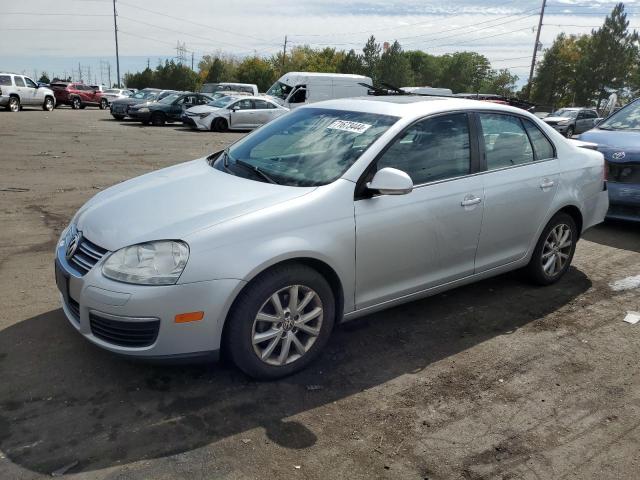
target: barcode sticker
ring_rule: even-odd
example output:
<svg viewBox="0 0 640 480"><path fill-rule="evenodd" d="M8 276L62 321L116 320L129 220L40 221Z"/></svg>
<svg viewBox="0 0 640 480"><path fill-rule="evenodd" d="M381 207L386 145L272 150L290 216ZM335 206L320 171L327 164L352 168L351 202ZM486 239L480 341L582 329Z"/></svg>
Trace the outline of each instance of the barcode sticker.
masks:
<svg viewBox="0 0 640 480"><path fill-rule="evenodd" d="M326 127L329 129L340 130L354 133L361 134L371 127L371 125L362 123L342 120L336 120Z"/></svg>

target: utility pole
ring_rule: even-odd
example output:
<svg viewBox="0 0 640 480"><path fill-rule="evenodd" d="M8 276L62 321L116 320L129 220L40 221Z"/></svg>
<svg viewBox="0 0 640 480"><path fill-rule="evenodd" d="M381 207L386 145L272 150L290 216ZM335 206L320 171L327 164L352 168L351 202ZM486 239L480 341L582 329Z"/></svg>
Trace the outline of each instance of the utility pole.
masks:
<svg viewBox="0 0 640 480"><path fill-rule="evenodd" d="M118 37L117 19L116 6L116 0L113 0L113 5L114 27L115 40L116 54L117 77L117 88L120 88L120 75L119 60Z"/></svg>
<svg viewBox="0 0 640 480"><path fill-rule="evenodd" d="M191 68L193 71L194 67L194 52L192 52L191 55Z"/></svg>
<svg viewBox="0 0 640 480"><path fill-rule="evenodd" d="M286 54L288 40L286 35L285 35L283 48L282 67L282 72L284 75Z"/></svg>
<svg viewBox="0 0 640 480"><path fill-rule="evenodd" d="M529 78L527 86L527 98L530 97L536 60L537 52L539 48L539 42L543 20L546 4L546 0L542 0L542 4L540 14L538 28L536 34L536 39L535 41Z"/></svg>

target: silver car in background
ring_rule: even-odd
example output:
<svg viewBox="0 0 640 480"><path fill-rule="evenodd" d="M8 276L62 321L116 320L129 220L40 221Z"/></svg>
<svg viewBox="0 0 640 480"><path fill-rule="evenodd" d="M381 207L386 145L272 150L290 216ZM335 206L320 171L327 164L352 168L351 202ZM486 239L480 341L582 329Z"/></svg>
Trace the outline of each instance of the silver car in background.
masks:
<svg viewBox="0 0 640 480"><path fill-rule="evenodd" d="M102 97L106 98L109 104L116 100L128 98L132 95L132 91L125 89L119 89L113 88L104 90Z"/></svg>
<svg viewBox="0 0 640 480"><path fill-rule="evenodd" d="M182 116L183 123L199 130L223 131L230 130L248 130L257 128L287 113L289 109L282 106L268 98L256 96L223 96L206 104L189 108Z"/></svg>
<svg viewBox="0 0 640 480"><path fill-rule="evenodd" d="M545 286L558 281L568 269L581 233L603 220L608 207L603 154L575 146L534 116L516 108L468 100L402 96L332 100L298 108L255 131L223 151L123 182L97 194L77 212L57 243L55 269L64 311L74 329L99 347L131 358L215 358L222 348L245 373L258 378L276 378L298 371L319 355L337 323L516 269L524 269L534 282Z"/></svg>

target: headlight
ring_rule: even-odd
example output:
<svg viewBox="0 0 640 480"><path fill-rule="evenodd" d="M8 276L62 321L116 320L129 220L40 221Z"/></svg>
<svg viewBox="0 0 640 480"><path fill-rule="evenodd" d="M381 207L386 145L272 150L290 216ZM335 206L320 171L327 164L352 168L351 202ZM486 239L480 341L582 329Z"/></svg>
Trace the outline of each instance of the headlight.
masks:
<svg viewBox="0 0 640 480"><path fill-rule="evenodd" d="M110 255L102 267L103 275L114 280L129 283L148 285L168 285L175 284L183 271L189 256L189 249L186 243L177 241L164 240L144 243L123 248Z"/></svg>
<svg viewBox="0 0 640 480"><path fill-rule="evenodd" d="M145 113L149 112L149 108L145 107L143 107L136 110L140 113Z"/></svg>
<svg viewBox="0 0 640 480"><path fill-rule="evenodd" d="M198 117L202 119L210 115L210 112L204 112L206 113L202 113L198 114Z"/></svg>

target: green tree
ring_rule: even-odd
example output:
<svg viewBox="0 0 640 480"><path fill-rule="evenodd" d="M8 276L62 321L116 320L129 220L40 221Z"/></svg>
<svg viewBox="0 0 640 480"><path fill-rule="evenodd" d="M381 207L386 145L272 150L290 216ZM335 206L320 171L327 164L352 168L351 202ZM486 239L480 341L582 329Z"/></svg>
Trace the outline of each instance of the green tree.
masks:
<svg viewBox="0 0 640 480"><path fill-rule="evenodd" d="M277 74L272 65L266 60L257 56L245 58L238 66L236 72L236 78L239 82L255 84L258 86L259 91L265 92L273 83L276 79Z"/></svg>
<svg viewBox="0 0 640 480"><path fill-rule="evenodd" d="M352 49L344 55L337 70L341 73L350 74L363 74L364 68L362 56L356 53L354 49Z"/></svg>
<svg viewBox="0 0 640 480"><path fill-rule="evenodd" d="M38 82L49 84L50 82L50 80L46 72L42 72Z"/></svg>
<svg viewBox="0 0 640 480"><path fill-rule="evenodd" d="M591 101L596 101L599 109L602 100L608 96L607 88L620 89L628 85L632 78L634 64L638 57L638 44L639 38L637 32L629 32L628 28L629 24L623 3L618 3L606 18L602 27L592 31L589 47L584 53L577 65L577 76L582 84L582 88L576 89L576 102L586 104Z"/></svg>
<svg viewBox="0 0 640 480"><path fill-rule="evenodd" d="M448 54L441 57L442 65L441 77L442 86L447 86L455 93L461 93L466 92L475 93L479 91L481 86L488 76L491 70L490 63L486 57L475 52L457 52L452 54Z"/></svg>
<svg viewBox="0 0 640 480"><path fill-rule="evenodd" d="M222 54L217 54L215 55L204 55L198 64L199 76L204 83L210 83L227 82L236 80L236 70L238 62L234 58L225 56Z"/></svg>
<svg viewBox="0 0 640 480"><path fill-rule="evenodd" d="M442 64L441 57L431 55L421 51L405 51L404 56L408 59L412 72L414 83L419 86L444 87L448 87L447 82L442 79Z"/></svg>
<svg viewBox="0 0 640 480"><path fill-rule="evenodd" d="M513 96L515 94L516 84L518 80L518 76L510 73L508 69L501 69L499 70L490 70L486 78L482 82L480 88L480 93L493 93L509 97Z"/></svg>
<svg viewBox="0 0 640 480"><path fill-rule="evenodd" d="M378 66L380 59L381 49L380 44L376 43L375 37L372 34L367 41L363 49L362 61L363 63L363 71L364 75L369 76L375 84L378 80L377 76Z"/></svg>
<svg viewBox="0 0 640 480"><path fill-rule="evenodd" d="M387 50L382 53L378 65L378 69L377 77L379 81L384 82L396 87L399 87L411 85L413 81L412 76L412 72L410 63L408 59L403 53L400 43L396 40Z"/></svg>

